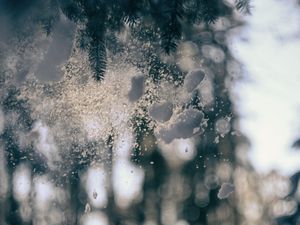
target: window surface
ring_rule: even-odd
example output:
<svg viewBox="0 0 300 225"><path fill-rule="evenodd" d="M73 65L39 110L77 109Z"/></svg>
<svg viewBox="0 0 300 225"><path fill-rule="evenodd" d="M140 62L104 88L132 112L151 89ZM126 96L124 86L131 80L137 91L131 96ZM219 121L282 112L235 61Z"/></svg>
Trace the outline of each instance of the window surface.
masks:
<svg viewBox="0 0 300 225"><path fill-rule="evenodd" d="M298 60L300 55L300 4L295 0L266 0L262 1L238 0L113 0L44 0L2 0L0 7L0 225L220 225L275 225L300 225L299 197L300 145L300 73Z"/></svg>

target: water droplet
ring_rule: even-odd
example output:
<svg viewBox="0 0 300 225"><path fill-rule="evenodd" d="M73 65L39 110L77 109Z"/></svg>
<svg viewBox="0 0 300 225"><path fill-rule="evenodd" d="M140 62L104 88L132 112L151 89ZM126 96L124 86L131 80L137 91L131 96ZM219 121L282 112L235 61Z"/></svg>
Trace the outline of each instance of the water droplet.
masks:
<svg viewBox="0 0 300 225"><path fill-rule="evenodd" d="M83 212L88 213L91 211L91 207L89 203L88 202L85 206L85 211Z"/></svg>
<svg viewBox="0 0 300 225"><path fill-rule="evenodd" d="M93 191L93 198L96 199L98 194L97 193L96 191Z"/></svg>

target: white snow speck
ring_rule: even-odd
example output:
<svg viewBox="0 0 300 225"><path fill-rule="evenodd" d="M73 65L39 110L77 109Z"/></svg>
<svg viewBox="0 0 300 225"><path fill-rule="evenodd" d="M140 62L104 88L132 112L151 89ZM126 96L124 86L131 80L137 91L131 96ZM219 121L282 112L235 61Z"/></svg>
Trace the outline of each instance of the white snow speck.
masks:
<svg viewBox="0 0 300 225"><path fill-rule="evenodd" d="M230 130L231 129L231 125L230 125L229 121L223 118L219 119L218 119L215 124L215 128L218 133L223 136L227 134Z"/></svg>
<svg viewBox="0 0 300 225"><path fill-rule="evenodd" d="M91 208L88 202L85 206L85 213L89 213L91 210Z"/></svg>

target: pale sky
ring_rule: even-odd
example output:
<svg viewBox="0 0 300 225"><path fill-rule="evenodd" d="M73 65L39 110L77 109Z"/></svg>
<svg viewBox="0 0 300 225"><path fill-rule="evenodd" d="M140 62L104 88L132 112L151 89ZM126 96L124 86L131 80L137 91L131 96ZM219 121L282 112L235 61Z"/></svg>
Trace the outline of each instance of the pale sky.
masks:
<svg viewBox="0 0 300 225"><path fill-rule="evenodd" d="M252 16L247 16L248 25L244 28L242 33L234 39L231 47L237 59L243 63L247 72L247 81L241 82L237 85L236 90L240 98L238 106L242 116L241 127L250 140L252 144L249 154L250 159L257 170L261 172L267 172L275 168L280 172L288 175L300 169L300 150L295 150L290 147L296 139L300 137L300 27L300 4L297 4L295 0L253 0L253 11Z"/></svg>

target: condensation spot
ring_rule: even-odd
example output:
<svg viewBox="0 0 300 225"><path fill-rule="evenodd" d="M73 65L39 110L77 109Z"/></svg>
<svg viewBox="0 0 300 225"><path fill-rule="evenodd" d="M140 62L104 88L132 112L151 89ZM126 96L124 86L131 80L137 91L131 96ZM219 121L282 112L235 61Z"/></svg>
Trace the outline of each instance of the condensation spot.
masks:
<svg viewBox="0 0 300 225"><path fill-rule="evenodd" d="M235 189L234 185L230 183L223 183L221 186L221 187L218 193L218 198L220 199L224 199L229 197L229 195L233 193Z"/></svg>
<svg viewBox="0 0 300 225"><path fill-rule="evenodd" d="M129 92L128 97L131 102L134 102L140 99L144 93L144 81L145 79L143 75L139 75L134 77L133 77L131 81L131 90Z"/></svg>
<svg viewBox="0 0 300 225"><path fill-rule="evenodd" d="M205 76L205 73L200 69L196 69L198 70L194 70L188 73L185 79L184 85L186 90L189 92L192 92L203 80Z"/></svg>
<svg viewBox="0 0 300 225"><path fill-rule="evenodd" d="M164 122L168 121L171 117L173 113L173 104L169 102L165 102L163 103L156 103L151 106L149 110L149 114L151 118L160 122Z"/></svg>
<svg viewBox="0 0 300 225"><path fill-rule="evenodd" d="M194 134L195 128L201 127L201 122L203 122L204 117L203 113L197 110L193 109L188 109L183 112L177 116L174 120L168 127L164 127L160 129L157 135L158 137L167 143L169 143L173 140L177 138L188 138L192 137L195 133Z"/></svg>

